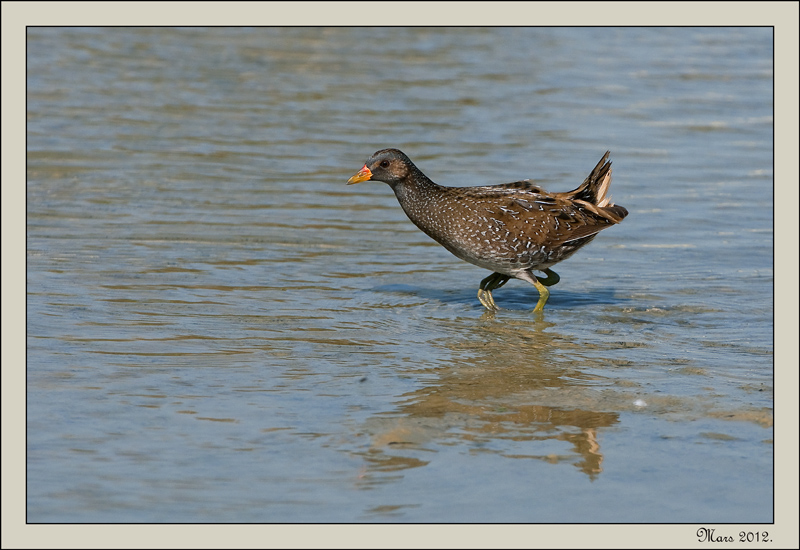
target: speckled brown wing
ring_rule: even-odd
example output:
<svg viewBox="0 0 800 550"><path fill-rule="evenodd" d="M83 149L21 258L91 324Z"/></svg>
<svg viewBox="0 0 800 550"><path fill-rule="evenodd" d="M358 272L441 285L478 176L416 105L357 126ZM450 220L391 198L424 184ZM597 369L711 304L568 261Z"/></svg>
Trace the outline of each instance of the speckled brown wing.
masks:
<svg viewBox="0 0 800 550"><path fill-rule="evenodd" d="M567 242L593 235L604 229L621 221L627 214L627 210L619 206L599 207L585 201L566 199L562 197L543 195L531 200L527 198L515 197L511 203L527 213L522 216L538 220L546 229L548 246L555 247Z"/></svg>

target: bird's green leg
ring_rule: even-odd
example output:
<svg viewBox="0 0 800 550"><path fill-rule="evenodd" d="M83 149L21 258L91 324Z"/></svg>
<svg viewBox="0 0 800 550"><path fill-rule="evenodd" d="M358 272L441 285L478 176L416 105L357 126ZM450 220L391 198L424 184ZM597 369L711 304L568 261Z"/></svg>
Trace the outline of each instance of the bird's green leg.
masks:
<svg viewBox="0 0 800 550"><path fill-rule="evenodd" d="M523 272L516 276L531 283L536 287L540 294L538 302L533 311L538 312L542 312L550 294L546 286L551 286L559 282L560 278L557 274L549 269L544 269L543 272L548 276L544 278L538 277L529 272Z"/></svg>
<svg viewBox="0 0 800 550"><path fill-rule="evenodd" d="M510 276L495 272L482 280L480 286L477 296L482 305L491 311L496 311L498 308L493 299L491 291L501 287L510 279Z"/></svg>
<svg viewBox="0 0 800 550"><path fill-rule="evenodd" d="M549 291L546 287L538 278L534 276L533 279L533 283L539 291L540 295L538 302L533 311L535 312L539 312L543 311L544 306L547 301L549 297Z"/></svg>

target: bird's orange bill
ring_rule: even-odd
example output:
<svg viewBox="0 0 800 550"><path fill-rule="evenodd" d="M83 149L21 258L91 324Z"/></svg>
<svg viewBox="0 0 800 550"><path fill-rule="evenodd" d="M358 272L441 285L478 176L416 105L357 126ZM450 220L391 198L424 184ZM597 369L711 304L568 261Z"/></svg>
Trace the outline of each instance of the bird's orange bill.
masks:
<svg viewBox="0 0 800 550"><path fill-rule="evenodd" d="M372 178L372 174L365 164L362 168L347 181L348 185L370 180Z"/></svg>

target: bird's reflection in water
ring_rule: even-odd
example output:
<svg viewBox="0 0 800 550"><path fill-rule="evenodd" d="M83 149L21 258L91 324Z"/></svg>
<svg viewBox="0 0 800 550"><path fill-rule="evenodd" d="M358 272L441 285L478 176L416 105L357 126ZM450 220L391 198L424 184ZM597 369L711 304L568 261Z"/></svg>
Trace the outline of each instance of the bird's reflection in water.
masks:
<svg viewBox="0 0 800 550"><path fill-rule="evenodd" d="M427 465L439 446L466 445L471 453L496 453L512 459L536 459L554 463L570 463L594 480L602 471L603 456L597 430L619 422L618 413L593 410L597 403L589 396L595 387L604 384L603 378L586 373L597 361L581 355L577 344L551 330L554 325L536 317L513 324L497 321L488 313L473 328L467 338L456 337L438 342L452 351L453 364L431 368L432 382L406 395L395 411L374 416L362 427L371 440L370 449L363 453L367 465L360 479L369 484L369 472L382 474L380 482L387 482L386 473ZM568 442L569 448L557 443Z"/></svg>

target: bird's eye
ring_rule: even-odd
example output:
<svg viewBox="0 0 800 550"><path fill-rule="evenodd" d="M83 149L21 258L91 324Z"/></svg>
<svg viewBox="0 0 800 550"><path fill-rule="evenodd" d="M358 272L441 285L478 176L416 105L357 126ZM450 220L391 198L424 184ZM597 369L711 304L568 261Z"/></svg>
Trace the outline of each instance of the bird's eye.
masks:
<svg viewBox="0 0 800 550"><path fill-rule="evenodd" d="M380 163L380 167L385 168L387 168L389 165L390 164L389 161L385 160Z"/></svg>

